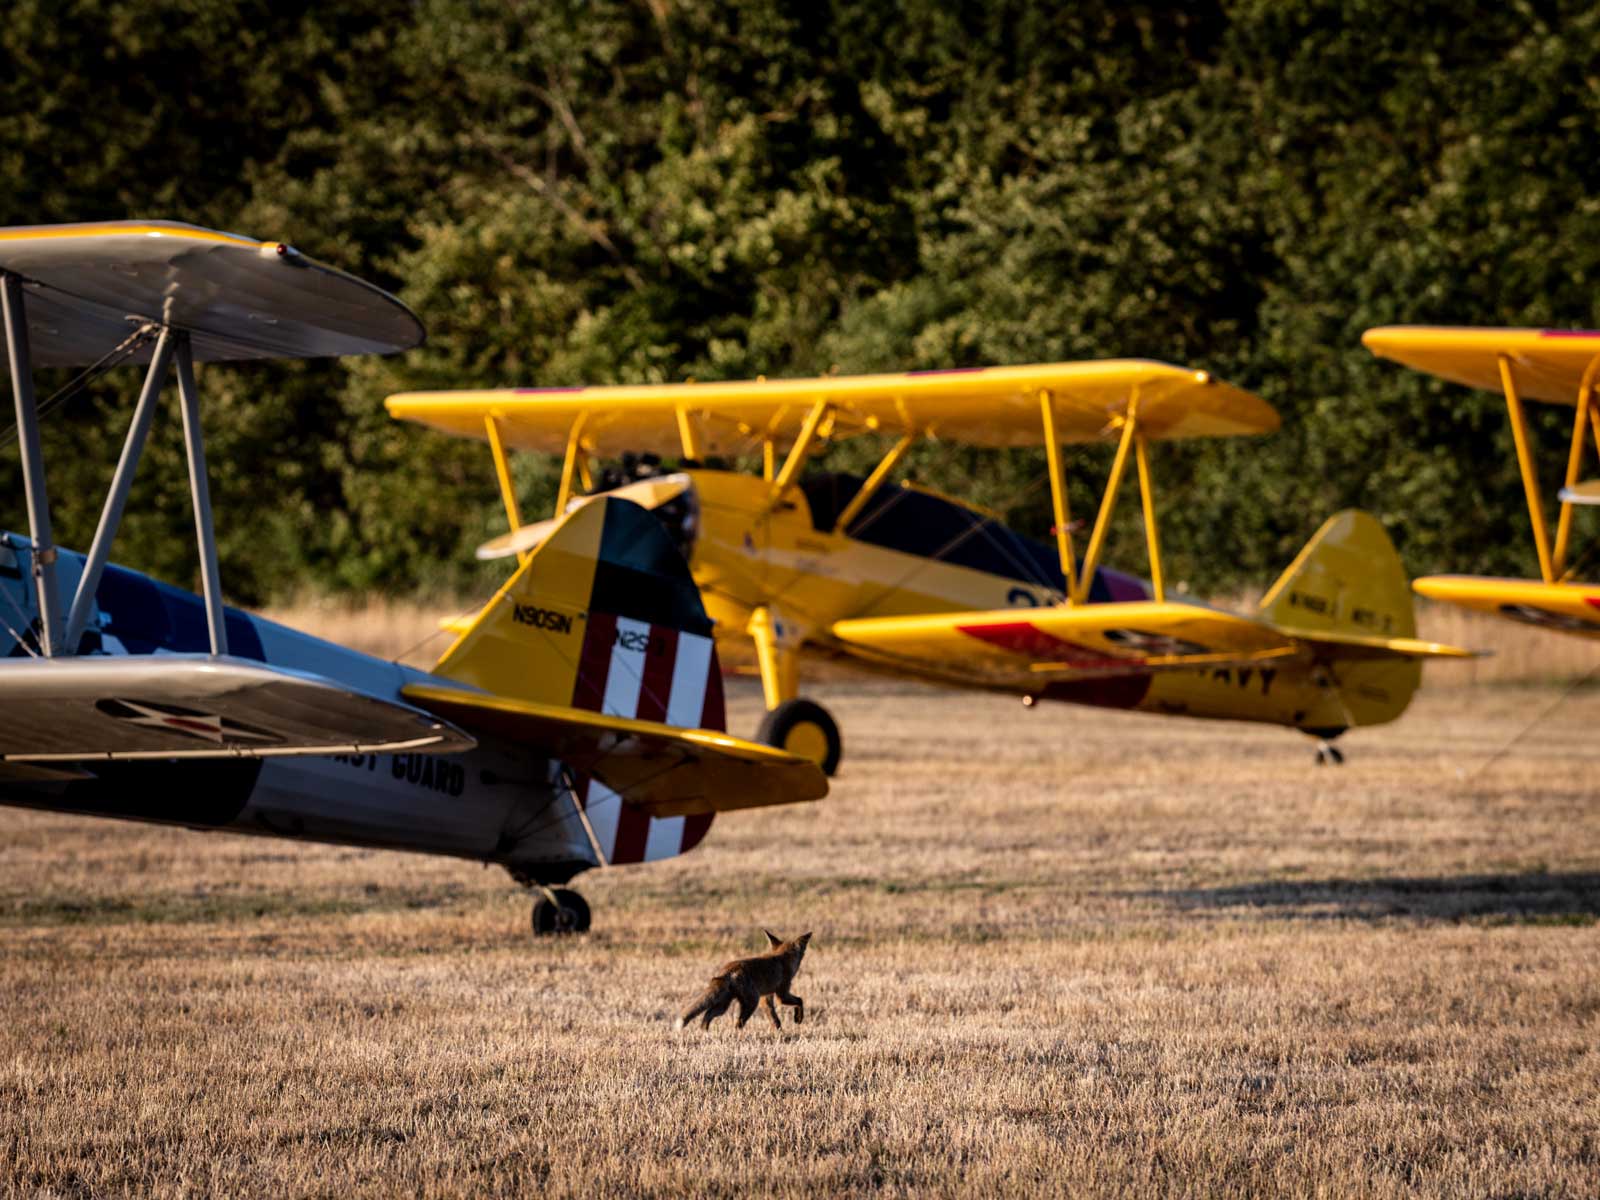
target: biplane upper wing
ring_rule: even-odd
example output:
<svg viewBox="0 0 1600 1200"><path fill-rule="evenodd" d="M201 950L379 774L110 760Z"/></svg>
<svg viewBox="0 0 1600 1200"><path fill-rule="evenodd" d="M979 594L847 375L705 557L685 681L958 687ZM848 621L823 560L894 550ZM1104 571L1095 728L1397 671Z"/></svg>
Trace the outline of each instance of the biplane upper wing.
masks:
<svg viewBox="0 0 1600 1200"><path fill-rule="evenodd" d="M1149 440L1260 434L1278 428L1278 414L1260 398L1199 371L1148 360L1096 361L871 375L727 382L395 394L385 401L391 415L455 435L487 440L486 418L494 418L505 446L560 455L574 437L585 452L607 457L624 451L674 453L693 445L701 455L735 456L797 441L808 420L821 419L821 436L837 437L870 432L946 439L985 448L1041 445L1040 395L1048 392L1054 401L1056 430L1062 443L1099 441L1120 425L1134 402L1142 434Z"/></svg>
<svg viewBox="0 0 1600 1200"><path fill-rule="evenodd" d="M1517 391L1523 398L1570 405L1575 404L1584 378L1600 359L1600 331L1570 331L1518 328L1393 326L1368 329L1361 340L1373 354L1452 382L1496 392L1502 391L1501 359L1506 358L1514 369Z"/></svg>
<svg viewBox="0 0 1600 1200"><path fill-rule="evenodd" d="M1084 605L844 620L833 625L830 633L846 649L872 659L896 663L929 675L1016 687L1060 681L1199 667L1243 666L1298 654L1299 646L1263 623L1194 605L1137 601Z"/></svg>
<svg viewBox="0 0 1600 1200"><path fill-rule="evenodd" d="M23 279L33 364L40 366L82 366L97 362L146 322L189 333L194 358L199 361L321 357L394 352L420 344L425 334L420 321L404 304L378 287L299 253L289 246L167 221L113 221L109 222L0 228L0 270ZM147 343L129 355L127 361L149 361L153 349Z"/></svg>
<svg viewBox="0 0 1600 1200"><path fill-rule="evenodd" d="M165 654L14 659L0 663L0 696L4 696L4 716L0 720L0 760L11 763L308 755L348 752L455 752L473 747L475 740L436 714L363 692L311 674L229 657Z"/></svg>
<svg viewBox="0 0 1600 1200"><path fill-rule="evenodd" d="M407 698L470 729L518 743L535 744L579 775L591 776L652 817L687 816L814 800L827 794L826 778L815 764L781 751L710 730L678 728L659 723L425 684L410 684L402 690Z"/></svg>

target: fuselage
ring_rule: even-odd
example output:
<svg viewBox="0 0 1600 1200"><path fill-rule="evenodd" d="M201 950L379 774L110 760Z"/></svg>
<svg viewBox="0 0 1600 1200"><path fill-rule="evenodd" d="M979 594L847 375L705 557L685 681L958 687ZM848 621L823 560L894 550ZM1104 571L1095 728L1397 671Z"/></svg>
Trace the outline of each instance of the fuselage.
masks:
<svg viewBox="0 0 1600 1200"><path fill-rule="evenodd" d="M502 864L518 877L557 883L596 863L589 840L551 761L534 750L480 738L477 747L464 753L213 759L96 763L71 781L33 782L0 776L0 804L169 823L188 827L445 855ZM206 653L210 649L203 605L199 596L113 565L104 572L80 654L147 655ZM449 682L427 672L380 659L230 608L225 623L231 655L317 675L373 696L401 701L401 688L411 682ZM28 654L25 631L37 625L27 539L0 533L0 655ZM72 595L82 571L82 556L62 550L57 567L64 592Z"/></svg>
<svg viewBox="0 0 1600 1200"><path fill-rule="evenodd" d="M693 469L650 482L655 508L686 552L719 637L742 638L759 609L775 613L781 641L801 651L850 654L867 665L957 686L996 688L1045 699L1142 711L1288 725L1325 737L1354 724L1378 723L1402 712L1415 684L1415 664L1395 663L1392 688L1380 668L1364 665L1365 695L1353 704L1305 664L1202 668L1048 683L1000 683L964 672L958 660L941 667L875 661L830 636L834 622L859 618L1036 607L1060 603L1066 590L1055 549L1009 531L994 515L913 486L880 487L842 530L835 523L862 483L855 476L819 475L804 479L775 508L770 505L771 485L758 477L723 470ZM1148 582L1102 567L1093 579L1088 602L1146 600L1153 594Z"/></svg>

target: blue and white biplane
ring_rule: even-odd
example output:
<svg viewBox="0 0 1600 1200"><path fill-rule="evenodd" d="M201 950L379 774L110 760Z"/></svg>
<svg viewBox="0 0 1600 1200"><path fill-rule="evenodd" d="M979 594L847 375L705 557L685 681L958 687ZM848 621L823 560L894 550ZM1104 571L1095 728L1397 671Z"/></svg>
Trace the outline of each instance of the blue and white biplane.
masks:
<svg viewBox="0 0 1600 1200"><path fill-rule="evenodd" d="M719 811L821 798L827 781L811 762L724 734L721 676L706 614L684 560L654 516L619 498L573 512L473 618L450 625L454 640L432 672L407 668L224 606L193 363L401 352L422 342L422 324L396 297L283 245L169 222L132 222L0 228L0 294L30 534L0 533L0 804L270 836L439 854L503 865L517 881L540 892L532 917L536 933L588 928L588 905L564 884L588 868L660 860L692 849ZM105 368L123 362L148 364L96 531L86 555L54 545L33 381L34 367ZM109 562L109 553L167 379L176 377L203 586L199 596Z"/></svg>

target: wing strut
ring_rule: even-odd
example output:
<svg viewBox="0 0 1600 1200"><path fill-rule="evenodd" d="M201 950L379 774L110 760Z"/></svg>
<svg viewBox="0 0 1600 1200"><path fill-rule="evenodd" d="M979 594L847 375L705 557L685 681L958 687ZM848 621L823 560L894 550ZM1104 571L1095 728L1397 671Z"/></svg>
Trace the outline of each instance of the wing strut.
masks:
<svg viewBox="0 0 1600 1200"><path fill-rule="evenodd" d="M1593 425L1597 451L1600 451L1600 412L1593 407L1593 394L1597 370L1600 370L1600 356L1596 356L1585 370L1579 389L1565 485L1560 496L1561 502L1552 565L1552 573L1559 578L1564 578L1574 505L1571 491L1579 482L1587 426Z"/></svg>
<svg viewBox="0 0 1600 1200"><path fill-rule="evenodd" d="M860 513L875 492L886 480L915 442L916 434L908 433L895 444L869 476L835 521L833 530L843 533L847 531L851 523Z"/></svg>
<svg viewBox="0 0 1600 1200"><path fill-rule="evenodd" d="M1143 434L1136 434L1135 439L1135 450L1153 594L1153 599L1158 603L1164 602L1165 597L1158 526L1154 505L1154 490L1148 461L1147 442Z"/></svg>
<svg viewBox="0 0 1600 1200"><path fill-rule="evenodd" d="M1043 388L1039 394L1043 427L1043 439L1045 444L1049 469L1056 542L1068 603L1072 602L1075 592L1074 580L1076 574L1066 484L1062 468L1060 440L1057 433L1053 392Z"/></svg>
<svg viewBox="0 0 1600 1200"><path fill-rule="evenodd" d="M573 481L579 465L584 458L581 437L587 414L580 414L575 420L569 433L557 497L553 516L559 520L565 513L573 492Z"/></svg>
<svg viewBox="0 0 1600 1200"><path fill-rule="evenodd" d="M1067 593L1063 602L1069 606L1087 603L1117 502L1117 495L1126 473L1130 449L1136 461L1154 601L1164 603L1165 595L1159 536L1146 434L1139 428L1139 386L1136 381L1131 387L1125 415L1120 418L1121 432L1117 449L1081 568L1075 569L1067 491L1057 434L1053 395L1049 390L1040 390L1039 399L1051 489L1056 540Z"/></svg>
<svg viewBox="0 0 1600 1200"><path fill-rule="evenodd" d="M807 415L799 435L772 484L768 511L775 509L784 494L796 479L816 438L824 420L832 413L832 403L825 397L820 397L814 403Z"/></svg>
<svg viewBox="0 0 1600 1200"><path fill-rule="evenodd" d="M203 592L212 655L227 655L228 647L221 594L220 575L199 408L199 397L194 378L191 340L188 331L177 331L175 353L183 429L198 547L200 551Z"/></svg>
<svg viewBox="0 0 1600 1200"><path fill-rule="evenodd" d="M1118 491L1126 469L1129 452L1137 431L1138 384L1134 384L1130 397L1119 443L1076 587L1074 601L1079 604L1087 601L1109 529L1110 519L1115 508Z"/></svg>
<svg viewBox="0 0 1600 1200"><path fill-rule="evenodd" d="M485 417L485 426L498 485L506 512L510 531L515 534L522 526L518 504L501 433L499 416L492 413Z"/></svg>
<svg viewBox="0 0 1600 1200"><path fill-rule="evenodd" d="M47 657L53 657L62 646L59 635L60 603L55 567L57 554L53 543L48 492L39 437L38 416L31 372L31 354L22 279L9 272L0 272L0 308L3 314L24 481L33 552L30 556L39 606L41 651Z"/></svg>
<svg viewBox="0 0 1600 1200"><path fill-rule="evenodd" d="M65 646L76 648L87 624L103 571L122 518L126 502L143 450L161 391L165 384L172 357L174 336L170 329L163 328L159 336L112 481L66 624Z"/></svg>
<svg viewBox="0 0 1600 1200"><path fill-rule="evenodd" d="M1507 354L1499 354L1498 364L1512 429L1515 448L1524 487L1542 578L1545 583L1554 583L1549 537L1533 453L1522 404L1516 385L1510 358Z"/></svg>

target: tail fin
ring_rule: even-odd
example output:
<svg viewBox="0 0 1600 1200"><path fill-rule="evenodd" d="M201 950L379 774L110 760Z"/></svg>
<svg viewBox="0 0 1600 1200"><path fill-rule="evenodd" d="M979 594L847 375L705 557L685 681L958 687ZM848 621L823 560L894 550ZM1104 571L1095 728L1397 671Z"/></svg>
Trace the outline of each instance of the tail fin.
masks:
<svg viewBox="0 0 1600 1200"><path fill-rule="evenodd" d="M507 697L692 728L726 729L721 672L711 634L712 627L686 563L658 520L636 504L607 496L568 513L465 629L433 669L436 674ZM651 819L597 781L579 778L577 793L609 863L647 862L688 851L703 838L712 820L710 814Z"/></svg>
<svg viewBox="0 0 1600 1200"><path fill-rule="evenodd" d="M1401 560L1383 526L1372 515L1351 508L1328 518L1261 601L1261 615L1276 626L1312 636L1319 632L1362 634L1380 638L1412 638L1416 631L1410 585Z"/></svg>
<svg viewBox="0 0 1600 1200"><path fill-rule="evenodd" d="M1411 589L1401 559L1382 525L1368 513L1347 509L1327 519L1261 601L1261 615L1281 631L1312 644L1329 686L1323 691L1327 701L1301 725L1310 731L1332 733L1350 726L1384 723L1403 713L1420 681L1420 658L1451 651L1417 642Z"/></svg>

